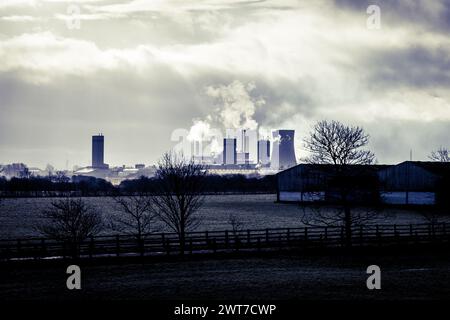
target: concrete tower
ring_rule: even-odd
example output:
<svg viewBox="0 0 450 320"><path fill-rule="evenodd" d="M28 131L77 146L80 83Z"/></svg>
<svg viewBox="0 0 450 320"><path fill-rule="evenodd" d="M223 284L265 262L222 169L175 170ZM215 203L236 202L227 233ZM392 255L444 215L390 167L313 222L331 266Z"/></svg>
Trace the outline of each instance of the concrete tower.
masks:
<svg viewBox="0 0 450 320"><path fill-rule="evenodd" d="M234 138L225 138L224 140L223 153L223 164L225 165L232 164L236 164L237 162L237 154L236 150L237 146L237 140Z"/></svg>
<svg viewBox="0 0 450 320"><path fill-rule="evenodd" d="M273 145L271 163L271 168L279 170L283 170L292 167L296 165L296 161L294 145L294 140L295 130L277 130L273 132Z"/></svg>
<svg viewBox="0 0 450 320"><path fill-rule="evenodd" d="M258 159L257 161L259 164L266 165L270 163L270 141L268 140L259 140L257 146L257 153Z"/></svg>
<svg viewBox="0 0 450 320"><path fill-rule="evenodd" d="M97 169L101 169L108 168L108 165L104 163L104 136L101 134L97 135L92 136L92 167Z"/></svg>

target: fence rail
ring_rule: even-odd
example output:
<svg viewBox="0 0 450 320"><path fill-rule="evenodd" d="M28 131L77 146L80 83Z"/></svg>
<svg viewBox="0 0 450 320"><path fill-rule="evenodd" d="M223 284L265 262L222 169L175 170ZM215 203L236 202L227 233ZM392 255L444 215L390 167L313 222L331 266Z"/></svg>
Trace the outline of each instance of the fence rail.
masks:
<svg viewBox="0 0 450 320"><path fill-rule="evenodd" d="M450 242L449 224L443 223L439 224L380 225L353 227L350 242L343 227L316 227L260 229L254 230L189 232L185 234L184 246L177 233L158 233L146 234L140 238L130 235L98 236L89 238L82 242L73 244L67 242L41 238L33 238L12 240L10 239L0 240L0 261L28 259L59 259L77 256L83 258L90 258L106 256L149 256L203 253L231 252L236 251L259 251L263 250L304 248L359 246L386 246L400 244L445 243Z"/></svg>

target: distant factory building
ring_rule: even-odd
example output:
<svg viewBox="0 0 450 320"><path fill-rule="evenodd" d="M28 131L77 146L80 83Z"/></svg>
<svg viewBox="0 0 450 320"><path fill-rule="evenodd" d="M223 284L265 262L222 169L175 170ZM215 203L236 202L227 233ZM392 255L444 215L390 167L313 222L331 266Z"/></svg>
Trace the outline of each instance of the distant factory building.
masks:
<svg viewBox="0 0 450 320"><path fill-rule="evenodd" d="M237 160L236 160L238 165L246 165L250 163L250 159L249 154L248 152L238 152L237 155Z"/></svg>
<svg viewBox="0 0 450 320"><path fill-rule="evenodd" d="M92 136L92 168L99 169L107 169L108 165L104 163L104 136L101 134L97 135Z"/></svg>
<svg viewBox="0 0 450 320"><path fill-rule="evenodd" d="M287 169L296 165L296 159L294 145L294 140L295 130L277 130L273 132L273 143L271 163L271 168L281 170Z"/></svg>
<svg viewBox="0 0 450 320"><path fill-rule="evenodd" d="M242 164L257 163L257 148L258 134L257 130L253 129L235 129L228 128L226 131L226 136L229 138L236 138L237 164Z"/></svg>
<svg viewBox="0 0 450 320"><path fill-rule="evenodd" d="M237 140L234 138L226 138L222 141L224 141L223 150L223 164L227 165L232 164L237 164L237 154L236 150L237 146Z"/></svg>
<svg viewBox="0 0 450 320"><path fill-rule="evenodd" d="M264 165L268 165L270 162L270 141L268 140L259 140L257 146L257 152L258 158L257 162L260 164Z"/></svg>

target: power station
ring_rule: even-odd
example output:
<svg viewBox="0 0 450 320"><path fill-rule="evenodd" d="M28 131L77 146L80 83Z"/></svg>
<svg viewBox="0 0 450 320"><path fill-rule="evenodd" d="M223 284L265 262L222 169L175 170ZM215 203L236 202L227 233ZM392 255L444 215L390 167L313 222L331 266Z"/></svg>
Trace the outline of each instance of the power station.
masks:
<svg viewBox="0 0 450 320"><path fill-rule="evenodd" d="M258 139L258 135L257 130L239 129L226 129L226 136L223 140L223 146L222 153L202 152L202 158L195 154L191 155L195 162L207 165L209 170L224 170L233 171L245 169L252 170L250 169L258 170L264 168L274 171L283 170L294 166L297 164L294 144L295 130L276 130L272 132L272 138ZM191 141L191 149L199 143L198 141Z"/></svg>
<svg viewBox="0 0 450 320"><path fill-rule="evenodd" d="M273 150L271 160L271 168L279 170L284 170L294 166L297 164L295 154L294 142L295 130L277 130L273 132Z"/></svg>

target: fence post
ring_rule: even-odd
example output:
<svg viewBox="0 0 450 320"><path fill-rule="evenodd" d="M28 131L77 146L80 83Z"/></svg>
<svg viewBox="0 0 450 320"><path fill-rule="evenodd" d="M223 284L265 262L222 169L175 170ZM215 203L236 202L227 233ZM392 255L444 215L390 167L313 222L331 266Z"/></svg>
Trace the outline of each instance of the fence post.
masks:
<svg viewBox="0 0 450 320"><path fill-rule="evenodd" d="M19 238L17 241L17 252L19 257L21 256L22 248L21 241Z"/></svg>
<svg viewBox="0 0 450 320"><path fill-rule="evenodd" d="M62 245L63 258L65 261L66 257L66 241L63 240Z"/></svg>
<svg viewBox="0 0 450 320"><path fill-rule="evenodd" d="M396 243L397 243L399 242L397 229L397 225L395 223L394 225L394 238Z"/></svg>
<svg viewBox="0 0 450 320"><path fill-rule="evenodd" d="M45 239L41 239L41 257L45 257L45 256L47 252L46 248Z"/></svg>
<svg viewBox="0 0 450 320"><path fill-rule="evenodd" d="M341 246L344 246L345 242L344 233L344 226L341 226Z"/></svg>
<svg viewBox="0 0 450 320"><path fill-rule="evenodd" d="M412 239L413 235L413 227L411 223L410 225L410 236Z"/></svg>
<svg viewBox="0 0 450 320"><path fill-rule="evenodd" d="M170 255L170 249L171 251L170 244L170 239L167 239L165 242L165 244L167 255Z"/></svg>
<svg viewBox="0 0 450 320"><path fill-rule="evenodd" d="M363 227L361 224L360 229L360 246L364 245L363 244Z"/></svg>
<svg viewBox="0 0 450 320"><path fill-rule="evenodd" d="M116 256L119 257L120 253L120 242L119 235L116 235Z"/></svg>
<svg viewBox="0 0 450 320"><path fill-rule="evenodd" d="M327 225L324 229L325 233L325 242L327 242L328 238L328 228Z"/></svg>
<svg viewBox="0 0 450 320"><path fill-rule="evenodd" d="M250 230L248 228L247 231L247 244L250 244L251 240L250 234Z"/></svg>
<svg viewBox="0 0 450 320"><path fill-rule="evenodd" d="M269 231L270 230L266 229L266 243L270 242L269 241Z"/></svg>
<svg viewBox="0 0 450 320"><path fill-rule="evenodd" d="M139 246L140 256L143 257L145 252L145 245L143 236L141 236L141 238L140 236L138 240L139 242Z"/></svg>
<svg viewBox="0 0 450 320"><path fill-rule="evenodd" d="M308 229L306 226L304 229L304 232L305 244L308 240Z"/></svg>
<svg viewBox="0 0 450 320"><path fill-rule="evenodd" d="M288 228L287 231L287 241L289 245L290 243L290 228Z"/></svg>
<svg viewBox="0 0 450 320"><path fill-rule="evenodd" d="M205 242L208 249L210 246L209 238L208 233L208 231L205 231Z"/></svg>
<svg viewBox="0 0 450 320"><path fill-rule="evenodd" d="M94 246L94 240L93 236L90 237L89 252L89 257L91 260L93 256Z"/></svg>
<svg viewBox="0 0 450 320"><path fill-rule="evenodd" d="M228 230L226 230L225 233L225 245L226 249L228 249L229 243L229 239Z"/></svg>
<svg viewBox="0 0 450 320"><path fill-rule="evenodd" d="M193 253L193 245L192 238L189 239L190 254L192 255Z"/></svg>
<svg viewBox="0 0 450 320"><path fill-rule="evenodd" d="M432 234L432 239L435 240L435 227L434 223L431 224Z"/></svg>

